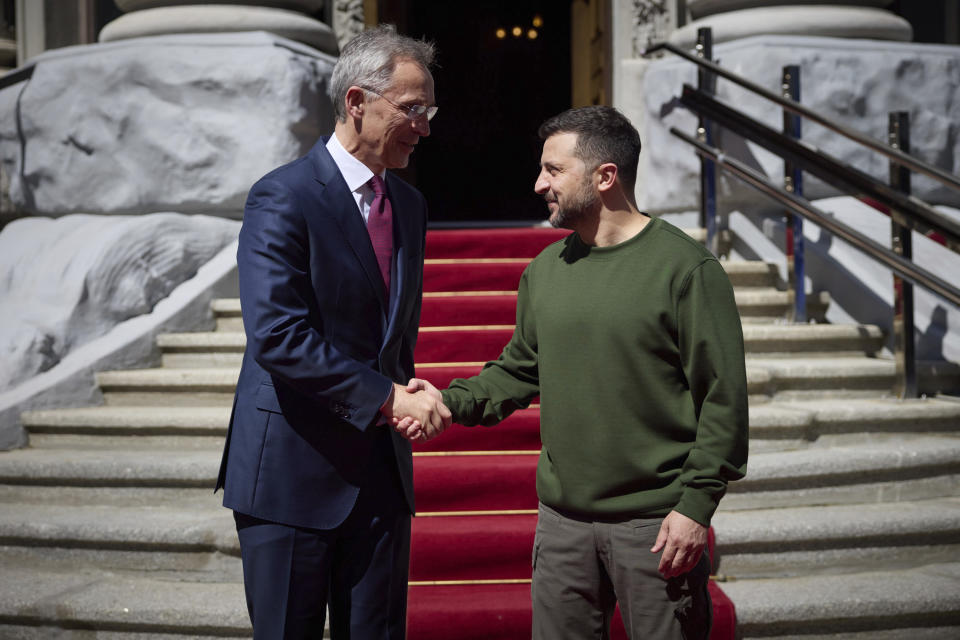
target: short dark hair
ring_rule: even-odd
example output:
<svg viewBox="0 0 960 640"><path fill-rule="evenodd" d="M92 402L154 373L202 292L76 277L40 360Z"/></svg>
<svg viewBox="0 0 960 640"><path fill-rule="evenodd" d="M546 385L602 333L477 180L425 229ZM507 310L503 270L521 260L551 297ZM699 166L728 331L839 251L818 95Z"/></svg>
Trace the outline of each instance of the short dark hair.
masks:
<svg viewBox="0 0 960 640"><path fill-rule="evenodd" d="M573 133L578 135L574 153L592 170L604 163L612 163L617 166L619 179L632 197L635 186L641 141L637 130L625 116L615 108L607 106L590 106L570 109L548 119L539 127L538 134L542 140L561 133Z"/></svg>

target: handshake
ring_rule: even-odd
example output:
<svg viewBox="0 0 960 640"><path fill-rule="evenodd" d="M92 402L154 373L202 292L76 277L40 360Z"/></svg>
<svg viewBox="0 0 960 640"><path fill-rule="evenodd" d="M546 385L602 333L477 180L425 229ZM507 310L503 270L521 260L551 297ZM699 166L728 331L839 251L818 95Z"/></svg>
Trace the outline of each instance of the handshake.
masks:
<svg viewBox="0 0 960 640"><path fill-rule="evenodd" d="M393 391L381 411L396 431L410 441L433 439L449 427L452 421L452 415L449 409L443 404L440 392L435 386L425 380L412 378L405 387L395 383Z"/></svg>

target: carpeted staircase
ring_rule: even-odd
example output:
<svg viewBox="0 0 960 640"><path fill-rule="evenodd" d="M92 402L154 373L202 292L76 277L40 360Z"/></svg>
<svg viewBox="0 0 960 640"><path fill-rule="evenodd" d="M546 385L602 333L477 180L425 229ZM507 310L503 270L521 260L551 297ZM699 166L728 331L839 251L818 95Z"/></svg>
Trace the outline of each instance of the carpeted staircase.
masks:
<svg viewBox="0 0 960 640"><path fill-rule="evenodd" d="M960 637L960 403L941 398L902 402L889 398L894 363L878 355L884 337L872 326L782 323L788 295L777 289L776 269L761 263L726 262L744 322L751 401L751 455L747 479L733 485L715 519L718 583L735 606L739 633L746 637L863 639ZM163 363L158 368L98 374L104 406L29 412L22 417L32 439L30 448L0 454L0 638L198 638L249 637L234 525L212 490L244 341L237 300L215 302L216 331L158 336ZM444 436L416 448L415 473L419 514L413 525L409 626L411 639L528 638L530 561L536 501L533 472L539 445L537 408L531 406L495 428L453 426ZM486 230L430 232L421 333L417 349L418 374L441 386L454 377L472 374L499 352L513 330L516 282L528 258L563 233L548 229ZM957 367L940 364L923 367L927 387L960 388ZM717 635L728 630L730 608L717 589ZM811 295L810 316L821 317L829 300Z"/></svg>

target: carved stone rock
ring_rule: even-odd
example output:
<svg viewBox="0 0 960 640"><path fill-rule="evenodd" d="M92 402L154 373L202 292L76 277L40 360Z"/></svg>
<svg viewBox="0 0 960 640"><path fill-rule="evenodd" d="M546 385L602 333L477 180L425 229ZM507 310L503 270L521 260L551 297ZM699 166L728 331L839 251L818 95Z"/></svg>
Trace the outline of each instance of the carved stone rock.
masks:
<svg viewBox="0 0 960 640"><path fill-rule="evenodd" d="M240 223L213 217L161 213L134 217L74 215L58 219L31 217L12 222L0 232L0 307L5 310L0 316L0 392L56 365L72 350L104 334L120 322L151 311L156 303L193 275L222 248L236 239Z"/></svg>
<svg viewBox="0 0 960 640"><path fill-rule="evenodd" d="M39 56L32 80L0 90L0 160L10 183L10 199L18 210L45 215L76 213L140 213L152 211L175 211L240 217L249 186L266 172L305 153L322 133L329 133L333 126L332 106L326 92L335 59L304 45L262 33L164 36L53 50Z"/></svg>

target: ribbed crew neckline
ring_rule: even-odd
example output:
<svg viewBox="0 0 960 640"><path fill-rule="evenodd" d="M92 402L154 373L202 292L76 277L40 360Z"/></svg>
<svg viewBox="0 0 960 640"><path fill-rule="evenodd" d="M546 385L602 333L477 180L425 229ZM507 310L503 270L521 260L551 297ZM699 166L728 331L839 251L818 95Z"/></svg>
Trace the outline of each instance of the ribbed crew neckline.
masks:
<svg viewBox="0 0 960 640"><path fill-rule="evenodd" d="M580 237L578 233L573 234L576 245L576 252L583 255L580 259L595 260L602 260L611 257L619 251L632 246L637 243L642 241L654 228L660 226L660 219L651 216L649 221L642 230L633 236L617 244L603 247L586 244Z"/></svg>

